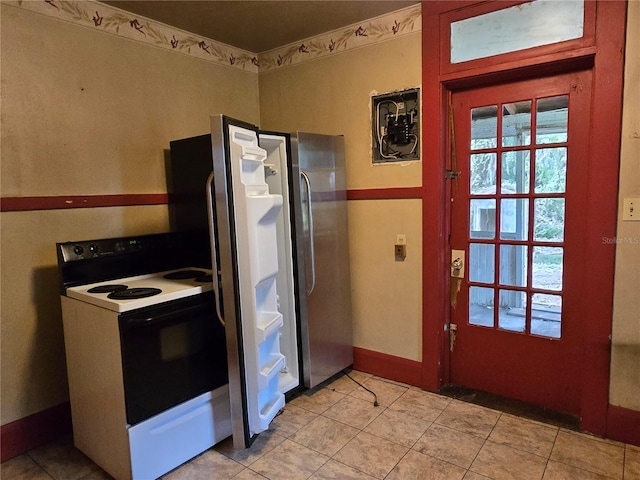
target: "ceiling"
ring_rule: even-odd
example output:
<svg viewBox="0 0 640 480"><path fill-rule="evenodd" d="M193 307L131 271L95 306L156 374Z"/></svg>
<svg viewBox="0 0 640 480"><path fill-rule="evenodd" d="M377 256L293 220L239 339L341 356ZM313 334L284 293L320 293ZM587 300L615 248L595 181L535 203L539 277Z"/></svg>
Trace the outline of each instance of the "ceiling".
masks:
<svg viewBox="0 0 640 480"><path fill-rule="evenodd" d="M259 53L400 9L418 3L419 0L402 1L366 0L329 1L299 0L277 1L259 0L226 1L218 0L101 0L105 3L119 8L204 37L254 53Z"/></svg>

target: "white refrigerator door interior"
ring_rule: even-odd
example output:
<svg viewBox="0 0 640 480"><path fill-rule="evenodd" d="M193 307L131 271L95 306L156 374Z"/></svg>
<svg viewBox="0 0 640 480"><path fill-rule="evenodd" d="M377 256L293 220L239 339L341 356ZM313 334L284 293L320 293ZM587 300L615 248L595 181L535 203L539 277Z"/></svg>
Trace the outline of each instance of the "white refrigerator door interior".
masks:
<svg viewBox="0 0 640 480"><path fill-rule="evenodd" d="M280 337L283 324L283 316L279 311L276 281L278 273L278 248L277 219L283 205L283 195L271 194L265 180L264 165L268 153L258 146L257 133L230 124L228 133L229 139L236 248L238 253L237 257L238 279L244 352L247 412L250 434L256 434L268 429L270 422L285 404L284 395L279 387L279 373L286 369L286 359L280 348Z"/></svg>
<svg viewBox="0 0 640 480"><path fill-rule="evenodd" d="M298 344L294 268L294 245L292 240L294 227L291 221L292 216L291 193L289 189L289 172L287 162L288 153L287 148L287 137L281 134L271 133L259 133L259 145L266 150L267 156L265 164L265 177L270 193L282 195L283 199L282 208L276 220L278 249L278 273L276 282L278 301L278 310L283 314L284 322L280 337L280 348L286 359L286 367L280 371L279 380L279 388L283 394L300 385L298 354Z"/></svg>

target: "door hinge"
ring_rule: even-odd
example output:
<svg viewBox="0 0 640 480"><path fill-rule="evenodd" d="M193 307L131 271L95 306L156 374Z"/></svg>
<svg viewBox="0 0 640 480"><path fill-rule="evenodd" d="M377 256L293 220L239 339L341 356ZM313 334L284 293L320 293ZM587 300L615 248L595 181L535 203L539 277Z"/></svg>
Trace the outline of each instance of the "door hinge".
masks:
<svg viewBox="0 0 640 480"><path fill-rule="evenodd" d="M450 170L446 170L445 173L445 179L447 180L451 180L455 179L457 180L460 176L461 172L457 171Z"/></svg>

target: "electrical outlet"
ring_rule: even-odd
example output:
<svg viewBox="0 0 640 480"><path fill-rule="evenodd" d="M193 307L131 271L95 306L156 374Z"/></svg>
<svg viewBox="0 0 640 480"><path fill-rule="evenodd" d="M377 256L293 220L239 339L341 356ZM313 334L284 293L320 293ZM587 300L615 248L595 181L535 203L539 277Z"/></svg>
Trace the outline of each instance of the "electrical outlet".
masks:
<svg viewBox="0 0 640 480"><path fill-rule="evenodd" d="M396 238L396 244L399 245L406 245L406 235L402 234L398 234Z"/></svg>
<svg viewBox="0 0 640 480"><path fill-rule="evenodd" d="M623 204L622 221L640 221L640 197L633 198L629 197L623 199Z"/></svg>

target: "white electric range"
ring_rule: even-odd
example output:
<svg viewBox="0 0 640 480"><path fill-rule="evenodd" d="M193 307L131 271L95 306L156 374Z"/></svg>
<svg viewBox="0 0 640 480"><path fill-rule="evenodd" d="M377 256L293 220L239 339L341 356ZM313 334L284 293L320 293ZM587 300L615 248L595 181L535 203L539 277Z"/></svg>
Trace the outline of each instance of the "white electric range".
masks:
<svg viewBox="0 0 640 480"><path fill-rule="evenodd" d="M207 238L200 242L184 234L169 233L145 236L61 243L57 244L61 286L61 300L74 439L76 447L118 480L150 480L161 476L231 435L231 426L225 332L216 315L212 271L205 262L209 254Z"/></svg>

